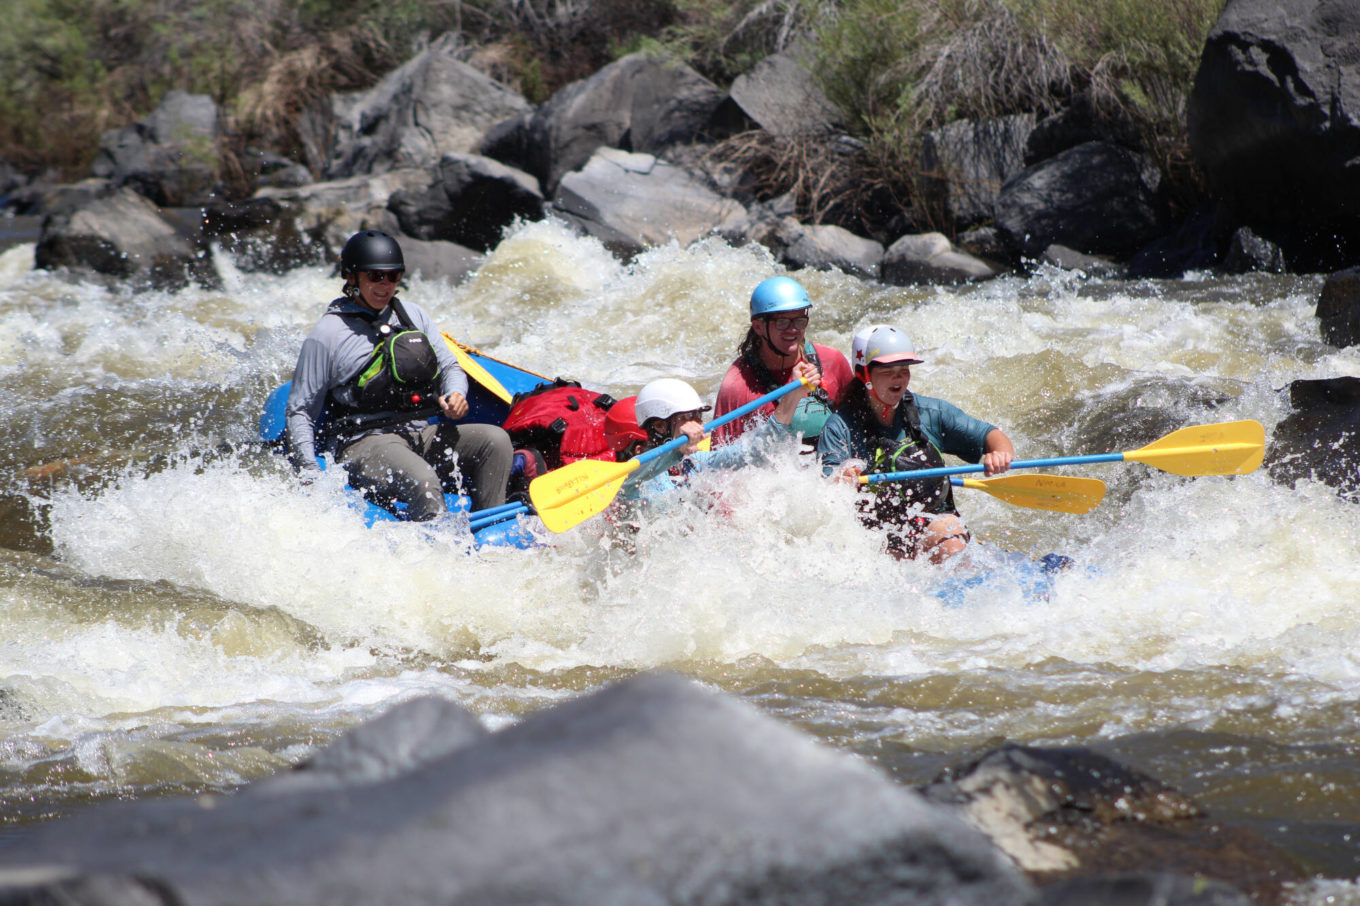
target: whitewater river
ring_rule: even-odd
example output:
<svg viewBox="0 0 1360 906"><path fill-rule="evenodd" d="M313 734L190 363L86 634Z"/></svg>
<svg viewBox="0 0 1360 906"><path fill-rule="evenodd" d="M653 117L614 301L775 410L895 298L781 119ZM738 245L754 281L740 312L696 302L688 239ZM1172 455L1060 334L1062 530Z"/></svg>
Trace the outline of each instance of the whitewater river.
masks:
<svg viewBox="0 0 1360 906"><path fill-rule="evenodd" d="M643 526L631 556L610 544L601 519L554 538L554 548L471 553L468 539L390 523L368 531L325 481L306 490L254 440L261 401L290 374L302 339L340 285L320 266L277 276L243 272L219 257L224 290L129 293L31 271L32 245L0 253L0 778L0 846L37 822L93 801L227 789L280 770L396 702L431 692L465 705L495 728L639 670L666 667L717 686L915 785L1002 742L1091 746L1196 796L1216 819L1253 826L1329 878L1301 894L1308 903L1360 902L1360 547L1360 510L1320 484L1278 487L1265 474L1184 479L1131 462L1059 471L1107 480L1107 499L1088 516L1020 510L973 490L957 492L969 524L986 543L1033 556L1059 551L1078 561L1041 601L1005 575L941 601L938 568L889 560L853 518L849 490L824 483L804 458L705 479L689 502ZM801 274L815 304L811 337L846 350L856 327L886 321L907 329L928 361L914 369L912 386L1005 427L1022 459L1133 450L1180 426L1252 418L1271 430L1287 413L1290 380L1360 374L1360 352L1324 346L1314 316L1318 277L1187 278L1177 282L1099 283L1056 271L965 288L883 288L835 274ZM763 251L712 244L652 251L630 265L548 223L514 232L465 286L413 280L403 294L427 307L446 331L503 359L622 397L658 375L686 377L710 400L744 330L749 289L778 270Z"/></svg>

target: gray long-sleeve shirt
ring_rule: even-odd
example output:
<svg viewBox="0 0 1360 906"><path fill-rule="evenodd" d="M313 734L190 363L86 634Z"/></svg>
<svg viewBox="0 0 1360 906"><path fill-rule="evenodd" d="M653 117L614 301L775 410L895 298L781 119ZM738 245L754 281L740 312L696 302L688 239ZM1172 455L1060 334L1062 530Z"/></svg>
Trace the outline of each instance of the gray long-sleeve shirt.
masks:
<svg viewBox="0 0 1360 906"><path fill-rule="evenodd" d="M376 315L368 308L342 297L334 300L303 343L294 375L286 408L286 428L289 444L296 461L304 468L316 468L317 447L316 435L330 392L345 385L358 374L371 357L378 340L378 330L384 324L403 329L392 304ZM403 300L402 305L415 328L430 337L440 365L440 394L458 393L466 397L468 390L467 377L426 312L417 305ZM343 316L337 313L353 313L360 316Z"/></svg>

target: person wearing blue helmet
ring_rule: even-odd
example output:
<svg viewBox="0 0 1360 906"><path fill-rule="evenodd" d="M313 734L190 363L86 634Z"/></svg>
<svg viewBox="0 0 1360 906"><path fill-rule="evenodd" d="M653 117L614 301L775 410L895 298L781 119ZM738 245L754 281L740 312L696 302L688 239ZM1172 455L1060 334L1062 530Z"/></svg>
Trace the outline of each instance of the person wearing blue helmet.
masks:
<svg viewBox="0 0 1360 906"><path fill-rule="evenodd" d="M857 485L862 474L905 471L942 467L944 452L972 463L982 462L989 477L1009 470L1014 454L1012 442L1000 428L967 414L944 400L913 394L908 389L911 365L923 362L908 335L889 325L874 325L857 332L851 345L856 377L842 403L826 422L817 445L824 473ZM962 551L971 538L955 506L949 477L928 480L884 482L866 486L859 501L860 519L867 527L883 529L888 552L899 559L925 556L938 563Z"/></svg>
<svg viewBox="0 0 1360 906"><path fill-rule="evenodd" d="M812 305L807 292L799 282L787 276L776 276L765 280L755 287L750 298L750 327L738 350L738 356L729 368L718 391L714 407L714 417L722 416L786 384L793 379L795 366L805 362L817 370L818 389L800 403L793 427L807 445L814 444L823 424L833 408L839 404L853 377L850 365L843 354L834 348L812 343L805 337ZM775 404L769 404L751 415L720 427L713 434L714 443L720 445L732 442L761 419L769 418Z"/></svg>

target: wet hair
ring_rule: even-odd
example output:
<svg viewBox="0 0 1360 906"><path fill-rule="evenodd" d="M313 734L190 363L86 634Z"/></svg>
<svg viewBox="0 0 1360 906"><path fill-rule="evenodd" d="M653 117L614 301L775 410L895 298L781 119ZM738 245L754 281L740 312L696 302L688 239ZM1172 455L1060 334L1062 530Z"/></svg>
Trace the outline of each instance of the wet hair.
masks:
<svg viewBox="0 0 1360 906"><path fill-rule="evenodd" d="M738 346L738 357L749 359L751 356L758 355L764 340L756 331L753 326L748 328L747 334Z"/></svg>

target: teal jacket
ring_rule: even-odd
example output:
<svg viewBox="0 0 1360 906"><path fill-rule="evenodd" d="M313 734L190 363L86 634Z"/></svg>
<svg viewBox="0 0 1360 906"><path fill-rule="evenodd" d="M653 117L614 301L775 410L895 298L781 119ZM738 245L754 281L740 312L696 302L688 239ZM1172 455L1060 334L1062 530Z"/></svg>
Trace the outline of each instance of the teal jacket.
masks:
<svg viewBox="0 0 1360 906"><path fill-rule="evenodd" d="M674 492L682 482L669 474L672 469L682 465L686 474L713 469L734 469L749 465L760 466L770 464L779 450L798 446L800 439L799 433L772 418L767 418L756 428L740 436L737 441L708 451L701 451L685 456L680 448L644 463L626 479L616 499L626 506L640 506L655 503Z"/></svg>
<svg viewBox="0 0 1360 906"><path fill-rule="evenodd" d="M956 456L971 464L979 462L985 450L985 438L996 426L966 414L956 406L943 400L909 393L919 409L922 432L940 452ZM840 415L834 414L827 421L818 440L817 450L825 474L830 475L839 466L850 459L869 459L874 441L861 430L853 430ZM885 429L885 434L902 440L907 436L903 411L899 406L891 429Z"/></svg>

